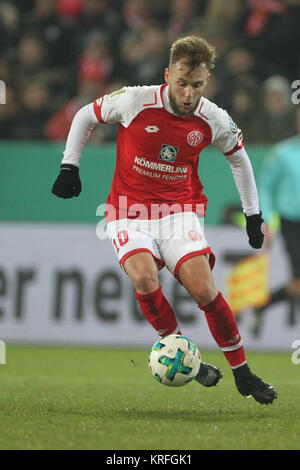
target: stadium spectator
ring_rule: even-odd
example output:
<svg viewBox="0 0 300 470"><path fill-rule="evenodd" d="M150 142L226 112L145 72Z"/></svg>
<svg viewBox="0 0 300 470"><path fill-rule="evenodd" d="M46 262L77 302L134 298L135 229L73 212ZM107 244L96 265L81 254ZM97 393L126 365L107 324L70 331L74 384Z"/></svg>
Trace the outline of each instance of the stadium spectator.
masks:
<svg viewBox="0 0 300 470"><path fill-rule="evenodd" d="M21 91L24 85L30 80L41 81L47 85L54 92L58 92L66 77L64 69L57 67L50 67L48 60L48 52L47 47L41 37L34 34L27 34L22 37L18 45L17 56L17 60L14 66L14 79L18 90Z"/></svg>
<svg viewBox="0 0 300 470"><path fill-rule="evenodd" d="M146 27L152 24L155 18L154 15L154 7L153 3L146 0L125 0L123 7L121 11L121 16L124 24L124 28L131 31L140 32Z"/></svg>
<svg viewBox="0 0 300 470"><path fill-rule="evenodd" d="M20 91L20 101L18 111L18 118L13 126L13 137L17 139L32 140L37 139L41 140L45 138L45 127L50 115L51 111L49 107L50 99L50 95L48 87L43 81L31 80L28 83L23 85Z"/></svg>
<svg viewBox="0 0 300 470"><path fill-rule="evenodd" d="M86 2L85 0L56 0L56 10L59 15L63 18L65 18L73 22L77 20L81 17L82 11Z"/></svg>
<svg viewBox="0 0 300 470"><path fill-rule="evenodd" d="M300 22L300 7L299 2L284 0L247 0L245 3L245 11L240 23L241 27L240 33L246 40L252 52L260 56L262 61L270 63L275 67L274 73L280 74L284 74L292 81L299 71L299 52L300 30L299 26Z"/></svg>
<svg viewBox="0 0 300 470"><path fill-rule="evenodd" d="M106 36L100 32L91 32L85 39L85 45L81 53L78 58L78 85L83 81L94 81L100 84L105 82L112 77L113 71L115 64L114 56L111 52L108 41Z"/></svg>
<svg viewBox="0 0 300 470"><path fill-rule="evenodd" d="M110 93L117 89L121 88L123 84L116 82L111 82L109 86L100 85L93 81L83 81L80 85L79 90L77 95L64 104L62 108L57 111L48 121L46 127L45 135L47 139L57 141L64 141L67 137L70 126L74 116L79 109L83 106L96 98L97 96ZM118 125L112 125L110 126L98 126L91 135L89 142L93 144L109 141L116 141L118 128Z"/></svg>
<svg viewBox="0 0 300 470"><path fill-rule="evenodd" d="M262 110L259 116L258 115L257 125L261 132L265 143L275 143L292 136L295 132L295 118L294 114L295 110L291 100L291 83L285 78L281 76L272 76L263 83L262 92Z"/></svg>
<svg viewBox="0 0 300 470"><path fill-rule="evenodd" d="M233 31L228 28L223 24L211 24L207 23L203 17L195 17L192 22L189 29L191 34L194 34L198 36L202 36L214 46L218 52L218 62L222 62L219 65L222 66L224 57L226 53L233 44L236 39L234 36ZM219 68L218 63L217 63L213 73Z"/></svg>
<svg viewBox="0 0 300 470"><path fill-rule="evenodd" d="M79 22L78 20L74 32L74 46L76 51L80 51L85 37L92 32L98 31L103 33L114 44L117 42L122 31L123 25L120 14L112 8L111 3L107 0L85 0L82 6ZM117 56L117 49L115 53Z"/></svg>
<svg viewBox="0 0 300 470"><path fill-rule="evenodd" d="M105 93L105 89L104 84L97 83L95 80L81 80L79 87L78 94L72 98L67 102L48 120L46 128L45 134L48 139L58 141L65 140L68 134L70 126L74 116L79 109L93 100L98 96Z"/></svg>
<svg viewBox="0 0 300 470"><path fill-rule="evenodd" d="M136 65L135 78L137 83L143 82L144 84L161 83L164 81L163 72L168 63L168 48L169 44L167 35L162 29L156 26L150 26L145 29L140 38L140 53Z"/></svg>
<svg viewBox="0 0 300 470"><path fill-rule="evenodd" d="M300 236L300 161L299 157L300 153L300 107L298 104L296 115L296 119L297 133L288 139L284 140L272 147L269 155L264 162L259 183L260 201L265 221L267 225L267 239L270 244L272 237L271 227L272 217L276 212L280 217L281 225L281 234L283 239L291 270L291 280L284 285L272 291L268 302L263 306L255 310L255 320L253 328L253 334L258 335L261 331L264 314L270 306L282 301L289 301L293 310L300 299L300 250L299 246Z"/></svg>
<svg viewBox="0 0 300 470"><path fill-rule="evenodd" d="M220 0L154 0L150 2L143 0L31 0L24 2L4 0L0 2L0 50L2 59L7 58L12 65L17 91L21 90L27 79L42 80L48 88L51 112L54 113L77 94L81 79L121 81L128 85L158 82L160 78L159 66L164 60L164 35L172 40L185 33L195 34L206 38L218 50L218 60L213 79L205 92L214 96L219 105L229 110L236 104L235 89L246 88L239 78L250 78L257 81L257 89L270 76L279 74L292 81L297 78L300 68L300 57L298 46L300 39L300 3L293 0L278 1L254 0L224 2ZM94 33L101 35L106 40L100 45L86 48L86 43ZM243 131L247 135L247 125Z"/></svg>
<svg viewBox="0 0 300 470"><path fill-rule="evenodd" d="M1 3L0 4L0 29L1 33L0 38L0 47L1 55L5 54L6 56L11 57L13 56L14 49L16 46L20 37L20 13L18 8L13 4L6 1Z"/></svg>
<svg viewBox="0 0 300 470"><path fill-rule="evenodd" d="M264 141L264 136L259 125L257 123L257 116L259 108L256 84L249 81L248 83L244 80L239 87L237 83L237 88L233 91L231 99L231 115L233 120L238 123L241 128L246 129L243 133L244 139L246 143L258 143Z"/></svg>
<svg viewBox="0 0 300 470"><path fill-rule="evenodd" d="M126 85L133 85L137 84L136 73L137 75L137 68L143 53L141 45L140 34L131 32L125 32L122 36L120 47L120 51L119 66L120 75Z"/></svg>
<svg viewBox="0 0 300 470"><path fill-rule="evenodd" d="M62 19L57 12L56 4L56 0L36 0L33 10L25 16L24 25L23 24L25 34L34 34L40 37L43 41L47 50L47 62L49 66L65 66L71 63L74 59L72 40L73 31L72 30L72 25Z"/></svg>
<svg viewBox="0 0 300 470"><path fill-rule="evenodd" d="M171 40L173 40L179 36L190 31L192 24L192 19L198 15L197 3L193 0L175 0L170 3L170 17L169 21L167 25L167 31Z"/></svg>
<svg viewBox="0 0 300 470"><path fill-rule="evenodd" d="M243 3L239 0L230 0L230 2L225 2L222 0L209 0L205 11L204 18L206 24L215 25L220 25L225 26L228 28L235 28L236 23L243 11Z"/></svg>
<svg viewBox="0 0 300 470"><path fill-rule="evenodd" d="M247 84L251 81L256 88L259 88L261 82L257 73L257 63L256 58L247 48L244 44L233 44L225 53L223 59L223 63L219 69L216 72L218 79L222 82L223 93L221 99L222 105L231 111L232 103L232 95L237 88L242 86L243 82Z"/></svg>
<svg viewBox="0 0 300 470"><path fill-rule="evenodd" d="M24 82L42 73L47 75L47 70L46 66L47 56L46 48L43 42L39 36L30 34L22 36L16 52L16 62L14 65L15 78L18 88L21 89Z"/></svg>

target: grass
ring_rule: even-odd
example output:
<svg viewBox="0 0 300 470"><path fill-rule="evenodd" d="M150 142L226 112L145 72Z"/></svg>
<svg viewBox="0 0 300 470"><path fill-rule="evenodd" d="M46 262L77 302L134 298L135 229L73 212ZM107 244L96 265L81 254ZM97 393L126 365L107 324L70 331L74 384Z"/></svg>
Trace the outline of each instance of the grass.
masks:
<svg viewBox="0 0 300 470"><path fill-rule="evenodd" d="M43 449L52 449L161 450L228 449L294 450L300 448L300 409L299 392L300 366L293 365L289 354L248 353L249 363L255 373L274 385L278 391L278 398L271 406L263 406L238 394L235 388L231 371L220 352L203 352L204 361L216 364L223 370L224 376L217 388L209 389L193 382L181 388L172 388L161 385L153 379L147 368L148 351L131 349L64 348L60 347L30 347L7 345L7 364L0 366L0 449L34 450Z"/></svg>

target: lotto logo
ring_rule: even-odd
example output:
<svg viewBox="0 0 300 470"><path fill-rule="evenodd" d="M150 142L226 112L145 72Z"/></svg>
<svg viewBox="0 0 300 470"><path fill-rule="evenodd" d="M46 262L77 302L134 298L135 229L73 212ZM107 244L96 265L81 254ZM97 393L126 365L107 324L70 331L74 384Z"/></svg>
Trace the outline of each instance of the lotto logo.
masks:
<svg viewBox="0 0 300 470"><path fill-rule="evenodd" d="M146 127L145 130L149 133L155 133L159 131L159 128L157 126L153 125L150 125Z"/></svg>

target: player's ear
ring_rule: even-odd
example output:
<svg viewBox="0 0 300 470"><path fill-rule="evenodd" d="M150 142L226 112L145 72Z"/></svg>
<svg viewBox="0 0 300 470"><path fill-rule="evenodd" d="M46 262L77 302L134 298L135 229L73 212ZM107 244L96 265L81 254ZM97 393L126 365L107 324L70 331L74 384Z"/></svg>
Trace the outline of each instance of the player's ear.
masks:
<svg viewBox="0 0 300 470"><path fill-rule="evenodd" d="M165 69L164 76L166 83L169 83L169 69L167 66Z"/></svg>
<svg viewBox="0 0 300 470"><path fill-rule="evenodd" d="M206 77L203 89L203 92L205 90L208 84L209 80L211 76L211 75L212 74L208 73L207 77Z"/></svg>

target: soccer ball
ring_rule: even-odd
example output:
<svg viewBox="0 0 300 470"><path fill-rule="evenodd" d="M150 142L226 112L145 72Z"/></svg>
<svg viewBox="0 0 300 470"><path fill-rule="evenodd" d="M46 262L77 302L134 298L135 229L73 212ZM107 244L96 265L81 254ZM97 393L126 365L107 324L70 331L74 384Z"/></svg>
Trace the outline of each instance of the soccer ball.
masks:
<svg viewBox="0 0 300 470"><path fill-rule="evenodd" d="M200 352L194 342L187 337L175 334L172 334L161 339L154 344L149 354L148 366L153 376L160 383L169 386L175 387L182 386L192 381L199 371L201 360Z"/></svg>

